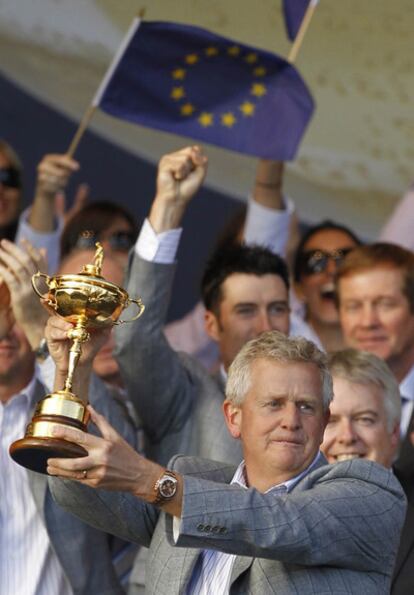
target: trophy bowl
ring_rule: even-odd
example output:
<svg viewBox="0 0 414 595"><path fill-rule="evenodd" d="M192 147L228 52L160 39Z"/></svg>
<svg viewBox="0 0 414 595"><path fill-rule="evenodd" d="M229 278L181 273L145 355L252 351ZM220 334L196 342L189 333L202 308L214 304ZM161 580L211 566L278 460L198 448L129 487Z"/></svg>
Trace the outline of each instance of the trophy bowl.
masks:
<svg viewBox="0 0 414 595"><path fill-rule="evenodd" d="M28 424L24 438L16 441L10 446L10 455L18 463L25 467L46 474L47 459L53 457L77 457L86 456L87 452L81 447L68 441L54 437L54 427L59 426L74 428L86 431L89 417L86 403L72 392L73 379L82 349L82 344L90 338L88 329L107 327L136 320L143 312L145 308L140 298L132 299L124 289L104 279L101 274L103 255L103 248L97 242L94 263L85 265L79 274L69 274L51 277L41 272L36 273L32 278L33 289L52 313L72 323L74 327L68 332L68 336L73 342L69 352L68 372L63 389L47 395L38 403L32 421ZM138 312L129 320L120 320L120 314L131 304L135 304ZM38 285L39 278L44 280L46 292L40 292Z"/></svg>

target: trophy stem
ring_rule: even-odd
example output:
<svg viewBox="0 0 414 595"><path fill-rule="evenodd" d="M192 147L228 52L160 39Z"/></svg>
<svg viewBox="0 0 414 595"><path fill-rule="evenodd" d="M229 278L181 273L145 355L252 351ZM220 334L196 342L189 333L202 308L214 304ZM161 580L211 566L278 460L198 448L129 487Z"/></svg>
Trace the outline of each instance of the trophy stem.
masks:
<svg viewBox="0 0 414 595"><path fill-rule="evenodd" d="M74 340L69 352L68 373L65 381L64 390L66 392L72 392L73 381L74 373L82 352L82 343L86 342L91 337L86 329L87 319L85 315L81 315L78 320L76 326L68 332L68 338Z"/></svg>

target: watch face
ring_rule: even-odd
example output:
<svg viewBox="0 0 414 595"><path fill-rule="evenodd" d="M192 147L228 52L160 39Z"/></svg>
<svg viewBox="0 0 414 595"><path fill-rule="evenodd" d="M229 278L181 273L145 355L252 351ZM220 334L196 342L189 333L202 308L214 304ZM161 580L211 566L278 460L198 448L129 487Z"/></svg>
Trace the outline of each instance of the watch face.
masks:
<svg viewBox="0 0 414 595"><path fill-rule="evenodd" d="M174 478L168 477L166 477L161 479L159 486L159 491L160 495L164 498L170 498L174 496L176 492L177 486L177 482Z"/></svg>

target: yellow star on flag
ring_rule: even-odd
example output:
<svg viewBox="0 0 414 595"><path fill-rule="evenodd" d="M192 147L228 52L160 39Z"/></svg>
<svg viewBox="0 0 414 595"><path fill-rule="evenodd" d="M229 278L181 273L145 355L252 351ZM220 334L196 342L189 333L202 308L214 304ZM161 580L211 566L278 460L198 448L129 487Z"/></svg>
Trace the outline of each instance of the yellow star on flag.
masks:
<svg viewBox="0 0 414 595"><path fill-rule="evenodd" d="M209 46L211 47L207 47L205 51L206 56L210 57L218 55L218 48L213 46Z"/></svg>
<svg viewBox="0 0 414 595"><path fill-rule="evenodd" d="M185 78L186 74L186 70L182 68L178 68L176 69L171 72L173 79L178 80L182 80Z"/></svg>
<svg viewBox="0 0 414 595"><path fill-rule="evenodd" d="M198 120L201 125L201 126L206 127L211 126L213 123L213 114L211 113L206 112L202 112L199 117Z"/></svg>
<svg viewBox="0 0 414 595"><path fill-rule="evenodd" d="M185 116L191 116L195 110L195 108L191 103L187 103L183 105L180 110L181 114Z"/></svg>
<svg viewBox="0 0 414 595"><path fill-rule="evenodd" d="M240 53L240 47L235 45L228 48L227 52L230 56L237 57Z"/></svg>
<svg viewBox="0 0 414 595"><path fill-rule="evenodd" d="M258 77L265 76L267 72L266 68L262 66L259 66L253 69L253 75Z"/></svg>
<svg viewBox="0 0 414 595"><path fill-rule="evenodd" d="M185 62L190 65L195 64L197 61L198 63L199 58L197 54L187 54L189 55L185 56Z"/></svg>
<svg viewBox="0 0 414 595"><path fill-rule="evenodd" d="M174 100L178 100L184 97L185 97L185 92L184 87L180 86L178 87L173 87L170 95Z"/></svg>
<svg viewBox="0 0 414 595"><path fill-rule="evenodd" d="M261 97L267 93L267 91L265 85L261 83L254 83L251 88L251 94L257 97Z"/></svg>
<svg viewBox="0 0 414 595"><path fill-rule="evenodd" d="M252 64L256 62L257 62L257 54L255 53L250 53L246 56L245 60L248 64Z"/></svg>
<svg viewBox="0 0 414 595"><path fill-rule="evenodd" d="M241 112L246 116L251 116L254 114L256 105L248 101L245 101L240 107Z"/></svg>
<svg viewBox="0 0 414 595"><path fill-rule="evenodd" d="M236 119L233 113L231 112L225 112L221 117L221 121L222 125L223 125L230 128L236 123Z"/></svg>

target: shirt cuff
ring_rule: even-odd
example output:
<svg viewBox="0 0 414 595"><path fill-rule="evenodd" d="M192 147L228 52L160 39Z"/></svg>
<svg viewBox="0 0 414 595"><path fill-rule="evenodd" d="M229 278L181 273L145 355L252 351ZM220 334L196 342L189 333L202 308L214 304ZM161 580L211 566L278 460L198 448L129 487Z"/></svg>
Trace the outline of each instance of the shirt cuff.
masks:
<svg viewBox="0 0 414 595"><path fill-rule="evenodd" d="M135 251L138 256L144 260L160 264L171 264L175 262L177 252L182 232L182 228L173 229L157 234L153 229L148 219L145 220L135 246Z"/></svg>
<svg viewBox="0 0 414 595"><path fill-rule="evenodd" d="M285 209L275 209L264 206L258 203L250 196L248 203L248 209L245 226L244 235L245 243L249 245L258 244L269 249L275 253L284 256L286 252L286 247L289 236L291 218L295 210L295 206L292 200L288 197L284 197Z"/></svg>
<svg viewBox="0 0 414 595"><path fill-rule="evenodd" d="M181 529L181 518L173 516L173 539L176 544L180 535Z"/></svg>

